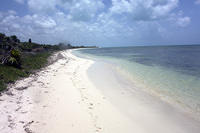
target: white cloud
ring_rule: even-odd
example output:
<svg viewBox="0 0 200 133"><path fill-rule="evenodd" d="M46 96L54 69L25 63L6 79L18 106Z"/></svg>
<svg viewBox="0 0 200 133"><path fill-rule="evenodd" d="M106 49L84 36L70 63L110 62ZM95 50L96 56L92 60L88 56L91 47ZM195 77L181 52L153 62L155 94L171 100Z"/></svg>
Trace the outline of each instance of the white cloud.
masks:
<svg viewBox="0 0 200 133"><path fill-rule="evenodd" d="M200 4L200 0L196 0L195 3L196 4Z"/></svg>
<svg viewBox="0 0 200 133"><path fill-rule="evenodd" d="M90 0L27 0L26 4L32 13L24 16L18 16L16 12L12 11L5 13L0 12L0 22L0 31L4 32L8 34L15 34L26 40L31 37L34 41L49 43L56 43L60 41L65 41L67 40L73 43L84 43L84 44L97 42L102 43L107 43L111 41L115 43L123 42L149 41L152 37L155 41L162 37L162 32L165 31L165 27L162 27L162 22L169 22L168 20L174 24L178 25L182 27L187 26L191 21L189 17L183 16L183 13L178 13L173 10L178 6L179 0L112 0L112 4L108 7L102 1Z"/></svg>
<svg viewBox="0 0 200 133"><path fill-rule="evenodd" d="M82 0L78 1L80 2L76 2L71 5L70 11L70 15L71 15L73 20L78 21L88 21L95 17L98 14L96 14L98 11L103 9L104 8L104 4L100 1L96 1Z"/></svg>
<svg viewBox="0 0 200 133"><path fill-rule="evenodd" d="M191 20L190 17L180 17L182 18L178 18L177 21L177 25L182 27L186 27L189 23L190 25Z"/></svg>
<svg viewBox="0 0 200 133"><path fill-rule="evenodd" d="M121 15L122 18L126 17L131 20L132 18L132 21L147 21L158 20L168 16L174 9L178 6L179 0L147 0L149 1L143 0L112 0L112 4L110 8L106 12L108 15L113 17L115 16L119 17ZM48 14L52 14L59 11L61 9L68 13L68 17L75 21L90 21L93 19L97 18L99 14L103 13L106 11L104 10L105 6L102 1L86 0L28 0L28 5L30 9L34 12Z"/></svg>
<svg viewBox="0 0 200 133"><path fill-rule="evenodd" d="M168 20L172 23L172 26L174 24L180 27L184 27L188 26L191 22L191 18L188 16L184 16L184 15L183 11L178 11L180 12L171 14Z"/></svg>
<svg viewBox="0 0 200 133"><path fill-rule="evenodd" d="M56 25L56 23L52 18L48 17L41 16L35 15L33 15L34 20L35 18L35 22L39 27L46 28L54 28Z"/></svg>
<svg viewBox="0 0 200 133"><path fill-rule="evenodd" d="M16 1L17 3L24 4L25 0L13 0Z"/></svg>
<svg viewBox="0 0 200 133"><path fill-rule="evenodd" d="M55 10L56 10L56 6L57 2L56 0L28 0L28 5L31 10L35 12L41 12L39 13L45 12L49 12Z"/></svg>
<svg viewBox="0 0 200 133"><path fill-rule="evenodd" d="M71 19L79 21L89 21L96 16L98 11L102 10L104 7L104 5L102 1L84 0L28 0L28 5L30 9L34 12L46 14L52 14L59 11L61 9L69 13L68 15L72 18Z"/></svg>
<svg viewBox="0 0 200 133"><path fill-rule="evenodd" d="M13 14L7 13L3 13L3 18L5 19L0 20L0 31L5 33L9 35L14 34L18 35L21 38L26 40L29 37L33 37L38 41L40 42L45 40L42 39L42 35L47 36L53 33L55 33L55 28L57 24L56 24L55 20L48 16L44 16L33 14L35 15L27 15L23 17L18 16ZM49 40L45 41L48 42L48 41Z"/></svg>
<svg viewBox="0 0 200 133"><path fill-rule="evenodd" d="M113 14L125 14L130 16L128 17L132 17L135 20L149 21L150 20L161 19L159 18L165 17L177 7L178 5L179 0L147 0L149 1L143 0L128 0L130 1L124 0L112 0L113 4L113 5L110 10L112 13Z"/></svg>
<svg viewBox="0 0 200 133"><path fill-rule="evenodd" d="M10 10L9 9L8 14L16 15L17 14L16 11L12 10Z"/></svg>

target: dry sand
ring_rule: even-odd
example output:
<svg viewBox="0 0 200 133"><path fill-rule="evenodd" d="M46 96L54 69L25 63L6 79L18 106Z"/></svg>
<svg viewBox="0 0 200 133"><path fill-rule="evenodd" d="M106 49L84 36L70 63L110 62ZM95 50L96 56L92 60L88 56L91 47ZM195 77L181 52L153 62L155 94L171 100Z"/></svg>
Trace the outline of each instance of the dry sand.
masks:
<svg viewBox="0 0 200 133"><path fill-rule="evenodd" d="M160 102L159 100L139 91L136 93L130 92L125 88L131 88L120 79L116 80L114 74L108 72L106 75L101 75L107 71L100 71L104 69L96 69L99 71L90 71L89 78L87 71L94 62L90 60L76 57L69 51L63 51L54 55L55 58L59 57L60 59L34 75L19 81L0 97L0 133L134 133L161 133L196 133L200 130L200 126L199 122L185 115L164 102ZM150 106L155 101L156 105ZM102 82L95 82L98 80L102 80ZM151 103L147 101L151 99Z"/></svg>

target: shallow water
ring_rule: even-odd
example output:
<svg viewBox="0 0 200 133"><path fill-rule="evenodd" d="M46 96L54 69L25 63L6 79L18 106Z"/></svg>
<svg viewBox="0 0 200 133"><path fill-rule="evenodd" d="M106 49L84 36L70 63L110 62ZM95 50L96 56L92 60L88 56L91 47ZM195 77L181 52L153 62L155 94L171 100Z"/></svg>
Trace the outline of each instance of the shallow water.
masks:
<svg viewBox="0 0 200 133"><path fill-rule="evenodd" d="M86 58L90 58L94 60L100 60L114 65L115 69L130 79L140 87L150 92L159 96L163 99L180 105L183 107L187 108L196 113L200 113L200 46L164 46L160 47L156 46L150 47L129 47L109 48L87 49L79 50L75 52L76 55L83 56L83 54Z"/></svg>

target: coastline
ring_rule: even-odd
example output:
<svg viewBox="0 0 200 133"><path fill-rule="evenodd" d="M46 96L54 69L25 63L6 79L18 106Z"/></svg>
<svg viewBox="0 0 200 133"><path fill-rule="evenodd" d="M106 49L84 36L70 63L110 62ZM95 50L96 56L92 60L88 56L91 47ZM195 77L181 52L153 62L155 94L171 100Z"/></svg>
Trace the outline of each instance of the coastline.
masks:
<svg viewBox="0 0 200 133"><path fill-rule="evenodd" d="M42 70L35 75L17 82L9 91L4 93L0 98L0 131L3 133L57 133L62 133L66 132L75 133L109 133L113 132L118 133L130 133L134 132L143 133L153 133L157 132L168 133L174 132L179 133L198 133L200 129L200 123L185 115L184 113L177 110L165 103L141 91L137 88L133 88L122 78L114 72L106 68L106 66L96 64L94 61L77 57L71 54L70 50L57 53L62 55L62 58ZM19 90L15 88L27 88Z"/></svg>
<svg viewBox="0 0 200 133"><path fill-rule="evenodd" d="M178 106L176 106L164 100L158 96L147 91L141 88L140 88L129 79L120 73L114 68L112 70L113 64L102 62L95 62L88 71L90 79L101 92L108 98L110 102L122 112L122 114L127 116L133 120L137 120L138 123L134 125L139 125L143 128L148 129L144 132L150 133L157 132L171 133L169 132L183 133L198 132L200 129L200 122L197 114L192 114L186 110ZM134 123L134 121L131 122Z"/></svg>

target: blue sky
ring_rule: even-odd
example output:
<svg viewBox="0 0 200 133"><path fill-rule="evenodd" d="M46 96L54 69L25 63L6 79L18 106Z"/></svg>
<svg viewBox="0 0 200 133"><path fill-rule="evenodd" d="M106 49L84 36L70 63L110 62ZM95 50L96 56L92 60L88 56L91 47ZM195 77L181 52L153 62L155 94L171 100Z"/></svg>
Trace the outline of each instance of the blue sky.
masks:
<svg viewBox="0 0 200 133"><path fill-rule="evenodd" d="M162 45L185 44L200 44L200 0L1 0L0 9L0 31L8 35L17 35L20 39L24 41L31 37L34 42L45 43L49 43L53 44L61 42L68 42L73 44L82 45L114 46L152 45Z"/></svg>

